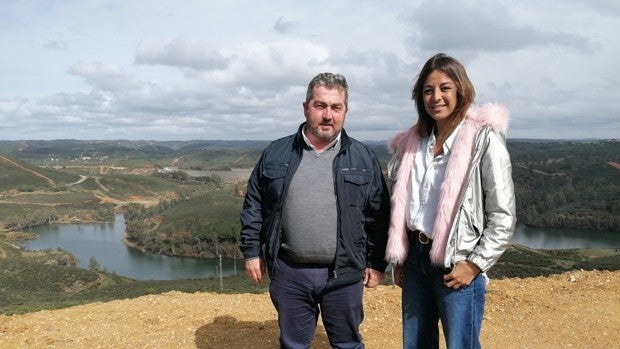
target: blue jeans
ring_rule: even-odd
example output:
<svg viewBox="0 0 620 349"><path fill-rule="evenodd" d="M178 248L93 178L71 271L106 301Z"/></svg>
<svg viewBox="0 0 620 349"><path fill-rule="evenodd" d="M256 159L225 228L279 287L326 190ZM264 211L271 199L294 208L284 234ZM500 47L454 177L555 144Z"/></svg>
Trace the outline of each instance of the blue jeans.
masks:
<svg viewBox="0 0 620 349"><path fill-rule="evenodd" d="M443 276L451 271L447 269L431 265L429 254L431 245L422 245L417 238L410 238L410 251L406 262L402 294L403 340L403 346L408 349L419 348L435 349L439 347L439 336L438 321L441 320L447 347L451 349L459 349L480 348L479 336L483 317L486 289L486 284L483 275L479 274L468 286L457 289L448 288L444 284Z"/></svg>
<svg viewBox="0 0 620 349"><path fill-rule="evenodd" d="M320 313L331 347L341 349L364 349L359 327L363 319L363 285L361 281L356 283L325 288L330 272L330 268L323 266L296 264L280 259L275 259L275 269L270 282L270 297L278 313L278 319L280 330L280 348L309 348L315 335L318 317Z"/></svg>

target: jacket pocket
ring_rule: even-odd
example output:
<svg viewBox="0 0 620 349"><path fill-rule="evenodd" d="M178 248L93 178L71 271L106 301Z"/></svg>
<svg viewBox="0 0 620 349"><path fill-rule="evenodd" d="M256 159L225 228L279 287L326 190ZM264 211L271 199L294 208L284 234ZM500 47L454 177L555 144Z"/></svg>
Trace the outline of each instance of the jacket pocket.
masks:
<svg viewBox="0 0 620 349"><path fill-rule="evenodd" d="M369 184L371 180L371 174L369 169L346 168L341 170L343 178L344 186L343 190L340 194L345 195L346 205L361 207L365 205Z"/></svg>
<svg viewBox="0 0 620 349"><path fill-rule="evenodd" d="M284 184L288 169L288 164L284 163L269 162L265 162L262 167L260 183L263 195L262 201L264 210L270 210L276 207L275 204L278 203L283 190Z"/></svg>
<svg viewBox="0 0 620 349"><path fill-rule="evenodd" d="M482 230L481 223L477 218L476 210L473 198L470 197L464 200L460 210L459 219L460 226L459 227L459 237L461 241L468 245L476 245L482 234Z"/></svg>
<svg viewBox="0 0 620 349"><path fill-rule="evenodd" d="M273 180L274 179L281 178L285 176L288 169L288 164L283 163L264 162L262 173L265 178Z"/></svg>

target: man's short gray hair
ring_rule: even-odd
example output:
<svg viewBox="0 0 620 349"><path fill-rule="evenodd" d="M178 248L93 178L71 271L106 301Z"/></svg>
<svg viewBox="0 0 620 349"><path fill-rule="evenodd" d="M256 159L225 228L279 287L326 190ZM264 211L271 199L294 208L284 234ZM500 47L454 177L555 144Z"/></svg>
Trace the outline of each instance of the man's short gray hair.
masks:
<svg viewBox="0 0 620 349"><path fill-rule="evenodd" d="M311 80L308 86L306 97L306 102L310 101L312 97L312 90L316 87L323 86L330 89L336 88L345 92L345 106L348 106L348 85L345 77L341 74L326 72L317 75Z"/></svg>

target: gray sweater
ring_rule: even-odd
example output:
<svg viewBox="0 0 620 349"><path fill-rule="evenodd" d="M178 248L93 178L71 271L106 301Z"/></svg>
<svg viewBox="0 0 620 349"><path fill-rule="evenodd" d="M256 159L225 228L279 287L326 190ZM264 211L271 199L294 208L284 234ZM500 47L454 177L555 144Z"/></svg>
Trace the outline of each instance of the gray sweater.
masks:
<svg viewBox="0 0 620 349"><path fill-rule="evenodd" d="M335 256L337 241L337 207L332 166L334 158L340 148L338 142L336 146L321 153L308 149L304 150L301 162L293 177L284 202L282 221L283 237L281 248L284 258L298 263L331 264Z"/></svg>

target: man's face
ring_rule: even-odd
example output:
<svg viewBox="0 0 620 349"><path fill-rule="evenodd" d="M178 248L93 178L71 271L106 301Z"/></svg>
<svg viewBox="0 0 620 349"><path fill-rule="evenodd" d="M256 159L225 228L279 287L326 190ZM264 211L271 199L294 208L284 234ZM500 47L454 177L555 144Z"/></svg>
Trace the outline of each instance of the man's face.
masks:
<svg viewBox="0 0 620 349"><path fill-rule="evenodd" d="M307 133L306 135L315 146L320 145L325 145L336 138L343 128L344 123L347 110L345 103L345 91L337 88L330 89L323 86L319 86L312 89L312 98L307 102L303 102L304 113L307 123L306 129Z"/></svg>

